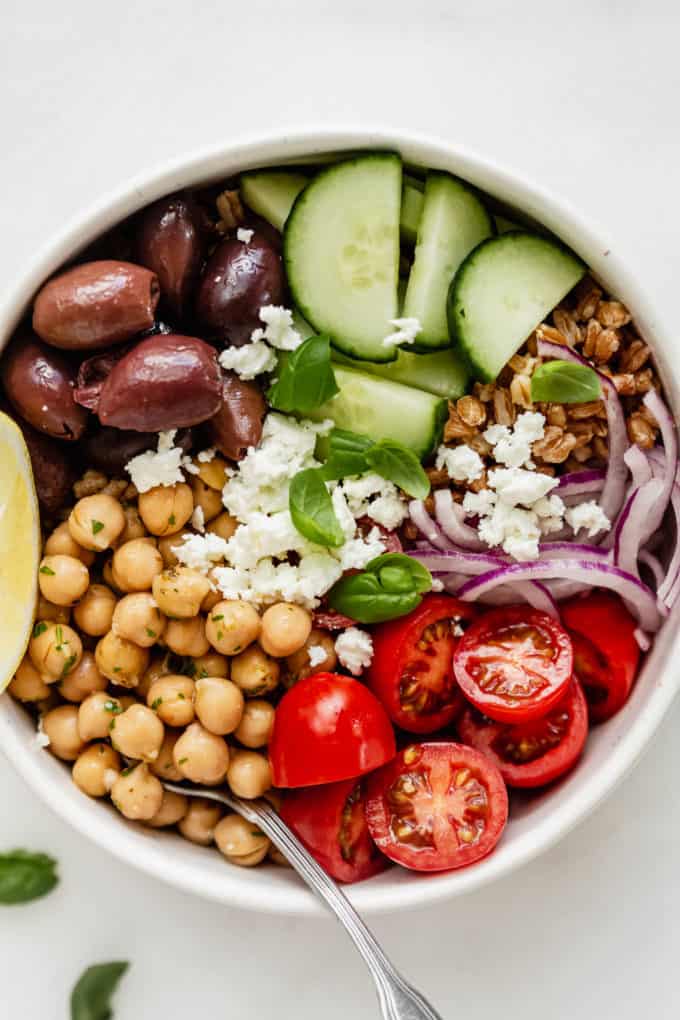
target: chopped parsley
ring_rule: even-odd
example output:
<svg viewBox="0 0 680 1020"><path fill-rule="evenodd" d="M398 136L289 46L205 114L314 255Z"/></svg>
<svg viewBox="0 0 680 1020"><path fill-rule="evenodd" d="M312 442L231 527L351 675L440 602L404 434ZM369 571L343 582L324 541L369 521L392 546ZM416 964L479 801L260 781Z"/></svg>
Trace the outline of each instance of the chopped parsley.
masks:
<svg viewBox="0 0 680 1020"><path fill-rule="evenodd" d="M104 710L110 713L115 714L120 714L122 711L122 706L118 703L112 700L108 700L104 705ZM113 722L112 724L111 729L113 726Z"/></svg>
<svg viewBox="0 0 680 1020"><path fill-rule="evenodd" d="M161 705L163 701L162 697L158 697L152 702L151 707L153 711L157 710L160 705Z"/></svg>
<svg viewBox="0 0 680 1020"><path fill-rule="evenodd" d="M178 761L178 765L182 765L188 761L188 757L183 757Z"/></svg>
<svg viewBox="0 0 680 1020"><path fill-rule="evenodd" d="M55 576L55 571L46 565L42 565L39 569L39 573L50 576Z"/></svg>
<svg viewBox="0 0 680 1020"><path fill-rule="evenodd" d="M218 614L220 615L213 615L211 618L213 622L217 622L224 619L224 615L222 614Z"/></svg>
<svg viewBox="0 0 680 1020"><path fill-rule="evenodd" d="M92 527L92 532L94 536L104 529L104 523L98 520L94 519L91 521Z"/></svg>
<svg viewBox="0 0 680 1020"><path fill-rule="evenodd" d="M122 770L121 775L123 777L127 777L138 767L139 763L138 762L129 766Z"/></svg>
<svg viewBox="0 0 680 1020"><path fill-rule="evenodd" d="M60 680L65 678L75 664L77 660L78 656L74 653L68 657L65 662L60 675Z"/></svg>
<svg viewBox="0 0 680 1020"><path fill-rule="evenodd" d="M176 518L174 514L174 513L170 515L168 519L168 524L173 527L176 523Z"/></svg>
<svg viewBox="0 0 680 1020"><path fill-rule="evenodd" d="M33 629L33 637L36 638L38 637L47 630L47 623L42 621L36 623Z"/></svg>
<svg viewBox="0 0 680 1020"><path fill-rule="evenodd" d="M156 632L152 629L148 627L145 628L147 636L151 638L155 638L157 636Z"/></svg>

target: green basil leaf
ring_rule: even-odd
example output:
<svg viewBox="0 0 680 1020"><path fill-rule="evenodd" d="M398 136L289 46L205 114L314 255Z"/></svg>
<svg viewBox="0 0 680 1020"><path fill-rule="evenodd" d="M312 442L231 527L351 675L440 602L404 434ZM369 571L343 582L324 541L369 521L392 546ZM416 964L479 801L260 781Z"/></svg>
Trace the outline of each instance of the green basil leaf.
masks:
<svg viewBox="0 0 680 1020"><path fill-rule="evenodd" d="M385 568L399 566L410 574L414 588L419 593L426 593L432 589L432 577L429 571L418 561L404 553L384 553L368 563L365 569L369 571L380 575Z"/></svg>
<svg viewBox="0 0 680 1020"><path fill-rule="evenodd" d="M537 368L531 379L531 397L533 402L583 403L601 399L601 385L597 373L591 367L564 361L558 359L546 362Z"/></svg>
<svg viewBox="0 0 680 1020"><path fill-rule="evenodd" d="M375 444L368 437L345 430L336 428L331 431L328 441L329 447L328 457L323 467L324 477L328 480L335 480L350 476L365 474L369 469L365 453Z"/></svg>
<svg viewBox="0 0 680 1020"><path fill-rule="evenodd" d="M404 554L386 553L371 561L363 573L344 577L333 586L328 594L328 602L330 607L364 624L373 624L400 617L410 612L420 604L423 593L431 589L432 581L431 575L421 564Z"/></svg>
<svg viewBox="0 0 680 1020"><path fill-rule="evenodd" d="M289 508L294 525L303 536L311 541L324 546L340 547L344 542L345 537L333 507L331 496L327 489L321 469L305 469L293 477L289 492Z"/></svg>
<svg viewBox="0 0 680 1020"><path fill-rule="evenodd" d="M379 573L379 580L381 585L386 591L396 593L410 592L414 590L414 584L410 573L404 568L398 565L391 566L389 565L382 568Z"/></svg>
<svg viewBox="0 0 680 1020"><path fill-rule="evenodd" d="M121 978L129 966L129 962L112 962L90 966L85 970L73 990L71 997L71 1020L109 1020L113 1015L111 1007L111 999Z"/></svg>
<svg viewBox="0 0 680 1020"><path fill-rule="evenodd" d="M366 460L370 468L382 477L392 482L413 498L423 499L430 493L430 482L417 456L408 448L393 440L383 439L372 446L366 453Z"/></svg>
<svg viewBox="0 0 680 1020"><path fill-rule="evenodd" d="M320 406L339 392L330 357L330 338L326 335L313 336L306 340L296 349L280 360L278 380L270 389L267 395L269 403L276 409L286 412L309 413Z"/></svg>
<svg viewBox="0 0 680 1020"><path fill-rule="evenodd" d="M54 889L58 882L56 871L57 861L45 854L19 849L0 854L0 904L12 905L31 901L44 896Z"/></svg>

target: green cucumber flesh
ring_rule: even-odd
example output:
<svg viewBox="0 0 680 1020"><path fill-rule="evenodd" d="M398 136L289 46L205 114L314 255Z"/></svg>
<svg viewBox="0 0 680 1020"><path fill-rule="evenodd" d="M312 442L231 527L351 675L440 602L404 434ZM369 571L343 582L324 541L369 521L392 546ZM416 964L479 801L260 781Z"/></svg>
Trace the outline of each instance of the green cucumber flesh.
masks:
<svg viewBox="0 0 680 1020"><path fill-rule="evenodd" d="M450 343L446 310L448 289L457 269L470 252L483 240L493 234L494 228L490 215L475 193L466 185L447 173L431 172L427 176L414 260L409 277L402 316L419 320L421 328L416 341L420 350L447 347Z"/></svg>
<svg viewBox="0 0 680 1020"><path fill-rule="evenodd" d="M415 245L423 206L423 183L417 179L405 174L403 180L400 225L401 237L406 244Z"/></svg>
<svg viewBox="0 0 680 1020"><path fill-rule="evenodd" d="M494 381L506 363L536 328L585 274L586 267L572 252L551 240L521 231L514 231L483 241L463 262L451 284L448 300L448 317L451 334L477 380Z"/></svg>
<svg viewBox="0 0 680 1020"><path fill-rule="evenodd" d="M393 153L374 153L331 166L321 171L298 196L285 225L284 236L284 258L289 286L296 305L316 331L330 334L332 344L357 360L393 361L396 353L382 344L390 329L390 320L398 316L399 227L402 186L402 169L400 157Z"/></svg>
<svg viewBox="0 0 680 1020"><path fill-rule="evenodd" d="M443 398L456 399L463 395L466 391L469 374L466 363L453 349L449 348L427 354L416 354L404 349L399 349L396 361L385 364L353 361L337 351L333 352L332 361L356 368L371 374L422 390Z"/></svg>
<svg viewBox="0 0 680 1020"><path fill-rule="evenodd" d="M308 183L308 177L300 173L274 169L245 172L240 176L240 188L241 198L250 209L273 225L277 230L282 231L293 204L298 195Z"/></svg>

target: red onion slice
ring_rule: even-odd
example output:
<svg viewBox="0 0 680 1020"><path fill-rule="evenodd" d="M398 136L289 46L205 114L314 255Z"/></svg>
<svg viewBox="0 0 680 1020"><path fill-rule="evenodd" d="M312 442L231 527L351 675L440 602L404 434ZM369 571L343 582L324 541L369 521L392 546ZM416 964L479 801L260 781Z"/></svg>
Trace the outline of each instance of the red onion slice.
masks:
<svg viewBox="0 0 680 1020"><path fill-rule="evenodd" d="M469 576L480 574L497 567L505 561L489 554L479 553L471 553L467 551L455 550L444 551L415 549L410 552L411 556L416 559L432 573L447 572L453 572Z"/></svg>
<svg viewBox="0 0 680 1020"><path fill-rule="evenodd" d="M427 512L422 500L412 500L409 504L409 514L413 522L426 538L431 545L441 550L446 550L453 549L453 543L444 537L440 529Z"/></svg>
<svg viewBox="0 0 680 1020"><path fill-rule="evenodd" d="M557 486L552 493L558 495L563 499L568 499L575 496L588 495L602 491L605 481L605 471L601 469L585 469L581 471L569 472L559 477Z"/></svg>
<svg viewBox="0 0 680 1020"><path fill-rule="evenodd" d="M647 566L648 569L654 578L657 593L664 580L665 572L663 567L658 558L646 550L641 550L638 557L639 562Z"/></svg>
<svg viewBox="0 0 680 1020"><path fill-rule="evenodd" d="M624 456L624 460L631 473L633 481L633 485L637 488L644 484L652 477L652 469L649 461L640 447L636 445L631 445L626 452Z"/></svg>
<svg viewBox="0 0 680 1020"><path fill-rule="evenodd" d="M646 523L651 515L655 514L655 509L664 492L665 481L658 478L652 478L647 482L635 490L626 502L615 526L613 549L613 558L616 565L628 573L638 575L637 563Z"/></svg>
<svg viewBox="0 0 680 1020"><path fill-rule="evenodd" d="M479 537L476 530L464 522L464 511L454 500L449 489L441 489L434 492L435 514L438 523L445 536L456 545L471 551L476 551L484 549L485 545Z"/></svg>
<svg viewBox="0 0 680 1020"><path fill-rule="evenodd" d="M674 421L666 405L656 391L652 389L645 395L643 402L659 424L665 455L665 474L663 490L659 495L658 502L651 510L641 529L640 546L644 546L653 533L657 531L661 524L670 499L678 467L678 448L677 433Z"/></svg>

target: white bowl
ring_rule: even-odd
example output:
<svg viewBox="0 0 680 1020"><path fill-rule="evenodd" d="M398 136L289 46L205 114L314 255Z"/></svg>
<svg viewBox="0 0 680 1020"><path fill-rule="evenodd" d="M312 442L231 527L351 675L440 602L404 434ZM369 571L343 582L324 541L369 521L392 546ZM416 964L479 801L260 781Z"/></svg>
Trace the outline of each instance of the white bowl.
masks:
<svg viewBox="0 0 680 1020"><path fill-rule="evenodd" d="M301 157L373 147L398 150L412 164L452 171L506 204L545 224L571 246L610 290L631 308L643 336L652 344L671 401L676 409L680 369L671 363L675 338L655 316L636 282L599 234L560 201L492 164L443 141L392 132L359 130L333 131L324 129L266 139L248 140L192 156L160 169L146 172L97 204L37 255L29 271L5 297L0 308L0 338L4 345L40 284L65 261L114 224L156 198L186 186L215 182L243 169L292 161ZM613 720L593 731L582 763L556 789L514 805L511 823L495 853L475 866L447 874L426 877L395 868L347 890L352 902L365 913L395 911L462 894L509 873L557 842L608 794L646 748L676 693L680 675L669 666L678 649L675 614L656 641L629 702ZM216 851L200 848L172 834L153 831L125 822L109 805L86 798L72 783L68 769L36 745L33 722L7 695L0 699L0 746L27 783L55 812L100 846L155 877L212 900L256 910L299 915L320 913L322 909L290 870L272 866L247 870L227 865Z"/></svg>

